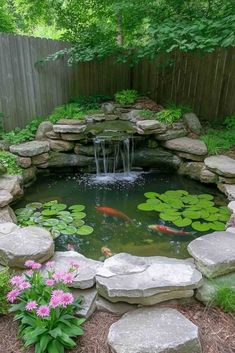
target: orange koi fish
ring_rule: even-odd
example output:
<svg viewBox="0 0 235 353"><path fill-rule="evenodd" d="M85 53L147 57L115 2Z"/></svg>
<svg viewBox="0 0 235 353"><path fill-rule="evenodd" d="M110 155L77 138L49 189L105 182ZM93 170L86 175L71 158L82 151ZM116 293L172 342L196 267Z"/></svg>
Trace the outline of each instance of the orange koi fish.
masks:
<svg viewBox="0 0 235 353"><path fill-rule="evenodd" d="M191 234L192 233L180 230L175 229L167 226L157 224L155 225L149 225L148 228L152 230L161 232L167 234L173 235L186 236Z"/></svg>
<svg viewBox="0 0 235 353"><path fill-rule="evenodd" d="M97 211L107 215L119 218L131 223L132 223L132 221L127 215L120 211L111 207L105 206L97 206L95 207Z"/></svg>
<svg viewBox="0 0 235 353"><path fill-rule="evenodd" d="M102 254L106 257L104 258L108 258L112 256L113 256L113 254L111 250L107 247L102 247L101 250Z"/></svg>

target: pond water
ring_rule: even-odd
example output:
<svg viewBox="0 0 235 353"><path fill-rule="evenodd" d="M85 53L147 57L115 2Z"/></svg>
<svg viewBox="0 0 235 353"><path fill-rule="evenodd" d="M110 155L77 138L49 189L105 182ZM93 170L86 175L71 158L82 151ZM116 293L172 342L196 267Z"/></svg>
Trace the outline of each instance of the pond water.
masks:
<svg viewBox="0 0 235 353"><path fill-rule="evenodd" d="M24 199L17 203L14 208L17 209L23 207L32 202L47 202L53 200L69 205L80 204L86 205L86 224L94 227L94 232L89 235L67 234L60 235L55 241L56 249L63 251L73 248L84 255L97 260L102 256L101 247L108 247L113 253L126 252L134 255L145 256L152 256L156 255L180 258L188 258L187 247L188 243L195 238L206 233L194 232L188 227L184 228L190 231L190 235L185 236L171 235L150 230L147 225L154 224L164 224L176 228L171 222L160 220L156 211L146 212L137 209L138 204L146 201L143 193L150 192L162 193L168 190L175 190L182 189L187 191L191 194L197 194L208 193L214 195L216 205L226 205L226 199L215 187L211 187L167 171L163 173L156 172L142 173L131 173L130 177L123 180L121 175L116 174L117 178L102 178L98 179L93 175L66 174L62 175L40 176L36 182L26 190ZM132 220L132 224L120 218L108 216L96 210L95 206L108 206L117 209L127 215Z"/></svg>

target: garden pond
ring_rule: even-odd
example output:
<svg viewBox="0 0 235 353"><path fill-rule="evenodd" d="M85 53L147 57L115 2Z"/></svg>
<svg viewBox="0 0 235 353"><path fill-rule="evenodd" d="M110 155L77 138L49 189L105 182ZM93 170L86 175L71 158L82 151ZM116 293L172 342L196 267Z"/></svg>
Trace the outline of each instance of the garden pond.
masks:
<svg viewBox="0 0 235 353"><path fill-rule="evenodd" d="M226 222L229 218L229 212L226 206L227 201L224 195L220 193L216 187L205 185L165 170L165 173L159 172L132 172L127 178L120 174L115 174L116 178L110 177L99 178L91 174L56 174L48 176L40 176L34 184L25 190L25 197L14 206L19 223L23 225L40 225L50 229L55 239L56 251L74 250L94 259L102 259L103 254L114 253L125 252L140 256L165 256L177 258L188 258L187 247L188 243L197 237L218 230L223 230ZM149 228L149 225L163 225L163 231ZM169 229L164 227L169 227L175 230Z"/></svg>

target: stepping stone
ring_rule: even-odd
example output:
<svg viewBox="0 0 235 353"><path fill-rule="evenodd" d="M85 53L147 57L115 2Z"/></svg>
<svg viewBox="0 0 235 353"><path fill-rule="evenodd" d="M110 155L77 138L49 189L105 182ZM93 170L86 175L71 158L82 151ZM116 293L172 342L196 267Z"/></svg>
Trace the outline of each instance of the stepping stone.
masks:
<svg viewBox="0 0 235 353"><path fill-rule="evenodd" d="M165 141L177 138L183 137L187 135L187 131L184 129L177 130L171 129L169 130L168 130L164 133L159 134L155 134L155 138L156 140Z"/></svg>
<svg viewBox="0 0 235 353"><path fill-rule="evenodd" d="M108 336L108 343L113 353L196 353L201 353L202 351L199 339L198 327L196 326L175 309L165 308L143 308L126 313L119 321L111 325Z"/></svg>
<svg viewBox="0 0 235 353"><path fill-rule="evenodd" d="M9 204L11 204L9 203L13 200L13 196L8 192L10 191L4 190L0 190L0 207L3 207Z"/></svg>
<svg viewBox="0 0 235 353"><path fill-rule="evenodd" d="M105 298L112 302L124 302L134 304L153 305L160 302L173 299L189 297L193 296L193 290L201 285L202 275L195 267L191 259L181 260L157 256L153 257L140 257L134 256L124 253L120 253L106 260L102 268L100 268L96 276L97 288L99 294Z"/></svg>
<svg viewBox="0 0 235 353"><path fill-rule="evenodd" d="M235 177L235 160L229 157L222 155L219 155L215 156L207 157L204 161L205 165L210 169L218 174L222 176L229 177Z"/></svg>
<svg viewBox="0 0 235 353"><path fill-rule="evenodd" d="M59 133L81 133L85 131L86 129L86 125L61 125L57 124L53 126L53 128L54 132Z"/></svg>
<svg viewBox="0 0 235 353"><path fill-rule="evenodd" d="M25 157L30 157L41 154L41 153L48 152L50 148L49 149L49 145L48 141L35 141L37 140L23 143L17 145L13 145L10 147L10 151L15 154Z"/></svg>
<svg viewBox="0 0 235 353"><path fill-rule="evenodd" d="M206 155L207 153L207 148L204 142L198 139L193 139L186 137L180 137L182 138L178 138L170 140L169 140L163 143L163 146L169 149L177 151L184 152L197 155Z"/></svg>
<svg viewBox="0 0 235 353"><path fill-rule="evenodd" d="M208 278L212 278L235 271L235 238L234 234L224 231L219 232L214 232L210 234L200 237L192 241L188 246L188 251L195 259L197 268Z"/></svg>
<svg viewBox="0 0 235 353"><path fill-rule="evenodd" d="M76 288L85 289L93 287L95 283L95 277L98 270L103 266L103 262L93 260L88 258L77 252L73 251L68 251L64 252L56 252L51 260L51 261L55 261L55 271L66 271L70 266L70 262L73 261L77 262L79 265L78 274L75 279L71 286L72 288Z"/></svg>
<svg viewBox="0 0 235 353"><path fill-rule="evenodd" d="M134 310L138 308L138 306L136 305L125 303L124 302L112 303L105 299L99 296L96 302L96 308L98 311L111 312L111 313L123 315L123 314L128 312L132 310Z"/></svg>
<svg viewBox="0 0 235 353"><path fill-rule="evenodd" d="M21 228L13 223L4 223L0 225L0 262L2 265L6 265L10 267L24 268L25 261L30 260L34 260L38 262L42 263L46 261L53 255L54 251L54 243L52 238L49 232L43 228L32 226Z"/></svg>
<svg viewBox="0 0 235 353"><path fill-rule="evenodd" d="M84 290L78 289L72 289L71 291L75 298L79 296L80 297L82 298L81 304L81 308L76 311L76 315L80 317L88 318L92 315L96 308L96 300L98 295L97 291L95 287L87 289Z"/></svg>

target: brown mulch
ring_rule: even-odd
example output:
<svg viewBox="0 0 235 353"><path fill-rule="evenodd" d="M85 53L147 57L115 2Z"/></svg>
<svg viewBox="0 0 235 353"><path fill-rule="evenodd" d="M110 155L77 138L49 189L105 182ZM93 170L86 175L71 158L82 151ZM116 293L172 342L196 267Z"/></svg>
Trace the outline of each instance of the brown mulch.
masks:
<svg viewBox="0 0 235 353"><path fill-rule="evenodd" d="M235 317L229 314L225 314L221 309L215 308L206 308L199 303L192 303L194 304L180 305L167 305L177 309L190 320L199 327L200 335L203 348L203 353L235 353ZM84 336L79 339L78 346L74 349L69 351L69 353L111 353L106 342L108 332L110 325L118 320L119 316L110 313L102 312L96 312L89 321L84 324L85 333ZM22 353L22 349L21 343L17 339L17 324L13 322L11 316L2 316L0 319L0 353ZM23 350L26 353L33 353L34 349Z"/></svg>

